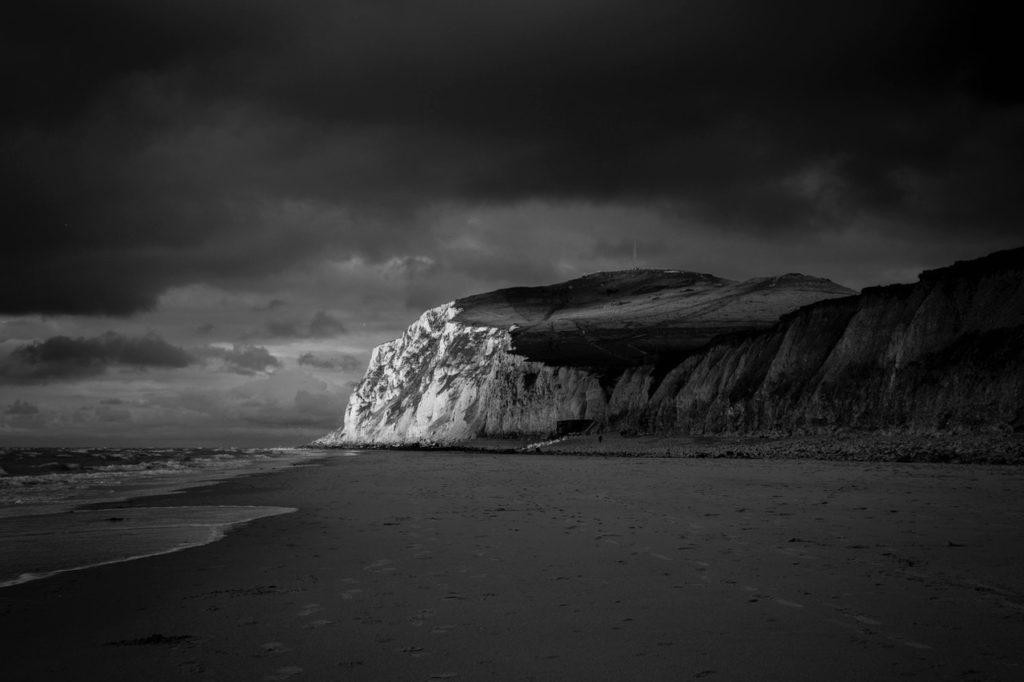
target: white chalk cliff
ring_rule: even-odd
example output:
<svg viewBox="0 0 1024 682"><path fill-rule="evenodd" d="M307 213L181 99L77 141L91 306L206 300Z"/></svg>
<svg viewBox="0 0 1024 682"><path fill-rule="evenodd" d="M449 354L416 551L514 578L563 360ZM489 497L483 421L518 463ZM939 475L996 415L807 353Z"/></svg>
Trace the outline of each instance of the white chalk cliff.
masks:
<svg viewBox="0 0 1024 682"><path fill-rule="evenodd" d="M603 413L605 399L597 378L579 370L551 368L511 352L512 338L509 329L465 325L455 319L461 310L452 302L426 311L400 338L374 348L367 374L349 399L342 428L318 440L316 445L438 443L452 443L482 435L504 435L512 433L547 433L557 419L594 418Z"/></svg>
<svg viewBox="0 0 1024 682"><path fill-rule="evenodd" d="M706 275L668 271L602 273L551 286L502 290L457 300L426 312L401 338L376 348L364 379L350 399L341 428L316 442L320 446L452 444L476 437L547 436L564 420L590 420L595 428L657 433L805 433L849 429L936 432L1024 430L1024 247L923 273L918 283L868 289L858 295L827 280L799 275L734 282Z"/></svg>
<svg viewBox="0 0 1024 682"><path fill-rule="evenodd" d="M610 405L622 411L647 395L613 395L616 383L633 375L636 365L657 360L659 350L677 354L705 343L717 333L767 327L782 313L806 302L853 293L828 281L796 275L738 283L695 273L641 270L599 274L548 287L510 289L462 299L428 310L399 338L374 349L367 372L349 400L342 427L314 442L321 446L456 443L470 438L550 434L561 420L606 421Z"/></svg>

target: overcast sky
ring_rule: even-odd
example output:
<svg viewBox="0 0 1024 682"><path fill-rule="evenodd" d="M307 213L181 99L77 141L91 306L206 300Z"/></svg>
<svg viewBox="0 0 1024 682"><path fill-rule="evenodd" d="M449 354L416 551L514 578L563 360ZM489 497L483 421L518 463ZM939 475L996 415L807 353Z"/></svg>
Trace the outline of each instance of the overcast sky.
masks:
<svg viewBox="0 0 1024 682"><path fill-rule="evenodd" d="M1024 112L1016 63L1018 25L979 3L875 1L705 0L304 0L59 0L7 6L0 28L4 106L0 107L0 181L4 205L0 276L0 444L298 444L334 428L374 345L398 335L423 309L460 296L512 285L542 285L597 270L630 268L635 239L642 265L707 272L734 279L794 272L824 276L853 288L915 279L918 271L1022 244Z"/></svg>

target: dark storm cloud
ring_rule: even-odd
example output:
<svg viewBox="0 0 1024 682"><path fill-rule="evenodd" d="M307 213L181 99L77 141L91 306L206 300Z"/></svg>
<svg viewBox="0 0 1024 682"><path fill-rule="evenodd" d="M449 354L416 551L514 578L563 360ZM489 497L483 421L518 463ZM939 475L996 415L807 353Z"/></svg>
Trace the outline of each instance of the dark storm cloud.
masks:
<svg viewBox="0 0 1024 682"><path fill-rule="evenodd" d="M321 310L314 315L309 324L309 336L316 338L327 338L346 333L347 329L343 321L337 317L325 311Z"/></svg>
<svg viewBox="0 0 1024 682"><path fill-rule="evenodd" d="M275 298L262 305L257 306L252 309L256 311L272 311L287 306L287 301L277 298Z"/></svg>
<svg viewBox="0 0 1024 682"><path fill-rule="evenodd" d="M5 242L0 254L0 312L130 313L152 306L161 291L174 284L242 281L329 252L360 253L371 259L441 248L426 235L402 232L410 211L439 202L513 202L530 199L657 203L716 228L774 233L840 229L859 219L889 224L924 238L956 234L1007 235L1020 228L1024 132L1020 79L1010 72L1014 23L990 9L942 2L583 1L306 2L299 6L276 2L79 0L75 2L23 3L6 11L0 37L5 95L0 176L7 196Z"/></svg>
<svg viewBox="0 0 1024 682"><path fill-rule="evenodd" d="M7 406L4 412L5 415L16 416L28 416L40 414L40 410L38 406L32 403L17 399L14 402Z"/></svg>
<svg viewBox="0 0 1024 682"><path fill-rule="evenodd" d="M17 399L0 411L0 423L8 428L21 429L33 429L45 427L48 421L48 415L34 403L24 400Z"/></svg>
<svg viewBox="0 0 1024 682"><path fill-rule="evenodd" d="M132 338L111 331L96 337L79 337L57 336L18 347L0 364L0 379L30 382L80 378L101 374L110 366L121 366L137 369L158 368L180 368L188 366L194 359L185 351L152 334Z"/></svg>
<svg viewBox="0 0 1024 682"><path fill-rule="evenodd" d="M335 315L323 310L318 310L306 324L295 320L271 320L266 323L266 329L272 336L287 338L329 338L345 334L348 330L344 322Z"/></svg>
<svg viewBox="0 0 1024 682"><path fill-rule="evenodd" d="M194 350L193 354L196 358L219 360L226 371L244 375L250 375L280 366L281 362L264 347L252 345L236 345L229 349L213 346L208 346Z"/></svg>
<svg viewBox="0 0 1024 682"><path fill-rule="evenodd" d="M343 372L352 372L365 368L366 361L349 354L333 352L314 352L310 351L298 356L297 365L304 365L321 369Z"/></svg>

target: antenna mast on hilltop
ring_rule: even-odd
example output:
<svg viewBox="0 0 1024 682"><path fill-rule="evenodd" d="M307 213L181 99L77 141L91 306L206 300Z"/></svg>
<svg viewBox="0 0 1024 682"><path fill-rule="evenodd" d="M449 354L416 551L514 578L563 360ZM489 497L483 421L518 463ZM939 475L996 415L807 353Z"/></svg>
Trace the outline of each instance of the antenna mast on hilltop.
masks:
<svg viewBox="0 0 1024 682"><path fill-rule="evenodd" d="M635 270L639 269L638 267L637 246L637 242L634 238L633 251L633 257L632 261L633 269Z"/></svg>

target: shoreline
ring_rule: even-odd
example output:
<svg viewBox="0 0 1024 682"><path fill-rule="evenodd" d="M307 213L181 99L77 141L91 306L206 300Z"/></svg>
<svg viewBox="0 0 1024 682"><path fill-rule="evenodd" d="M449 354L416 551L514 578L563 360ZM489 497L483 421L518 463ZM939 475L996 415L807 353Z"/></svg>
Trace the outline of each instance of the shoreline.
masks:
<svg viewBox="0 0 1024 682"><path fill-rule="evenodd" d="M215 542L223 538L232 528L264 517L295 512L295 508L248 506L244 507L144 506L128 509L96 503L82 508L56 514L6 518L0 521L0 526L21 526L18 533L4 532L2 553L4 572L0 574L0 589L47 578L60 574L163 555ZM81 517L98 516L114 511L126 515L96 520ZM33 529L41 521L47 526Z"/></svg>
<svg viewBox="0 0 1024 682"><path fill-rule="evenodd" d="M290 457L286 460L249 462L249 468L198 470L159 478L121 481L107 489L74 489L77 496L45 504L6 507L0 515L0 589L48 578L55 575L176 552L218 541L235 527L266 516L294 512L296 508L256 505L234 506L229 505L195 506L176 504L189 490L207 488L223 482L270 473L315 462L332 455L326 452L319 456Z"/></svg>
<svg viewBox="0 0 1024 682"><path fill-rule="evenodd" d="M169 554L67 573L0 590L0 634L6 643L5 680L181 679L230 680L630 679L892 679L897 677L1017 679L1024 668L1024 586L1018 569L1024 559L1024 474L1016 467L776 460L556 457L457 453L370 451L351 457L326 457L310 465L222 481L163 497L137 498L112 507L127 510L158 504L292 506L299 511L237 525L217 542Z"/></svg>
<svg viewBox="0 0 1024 682"><path fill-rule="evenodd" d="M788 436L686 436L601 434L568 436L544 440L539 437L479 438L453 443L379 444L347 444L309 447L329 451L348 450L444 452L485 452L493 454L541 454L639 458L796 460L913 463L1024 465L1024 433L917 434L840 432L835 434Z"/></svg>

